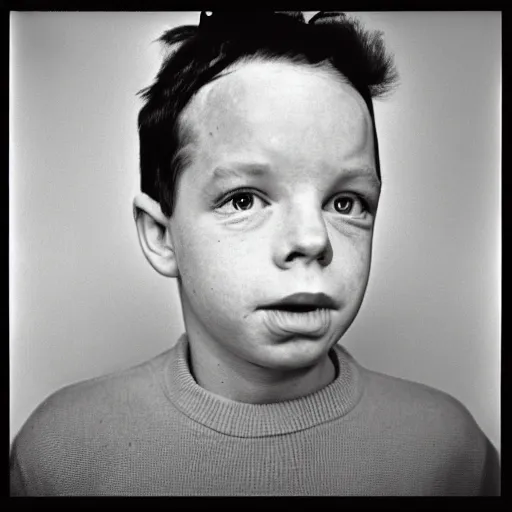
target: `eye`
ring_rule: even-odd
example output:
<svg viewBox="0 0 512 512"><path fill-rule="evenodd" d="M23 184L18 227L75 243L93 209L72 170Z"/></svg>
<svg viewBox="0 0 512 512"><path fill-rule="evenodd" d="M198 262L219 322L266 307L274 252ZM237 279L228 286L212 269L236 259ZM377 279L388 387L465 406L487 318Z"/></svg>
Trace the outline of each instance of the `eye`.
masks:
<svg viewBox="0 0 512 512"><path fill-rule="evenodd" d="M245 192L244 193L240 193L231 198L232 206L237 210L248 210L252 208L254 204L254 195L249 193Z"/></svg>
<svg viewBox="0 0 512 512"><path fill-rule="evenodd" d="M332 207L336 213L346 216L350 216L358 218L363 217L368 213L368 207L366 202L362 198L355 194L344 193L337 196L332 200Z"/></svg>
<svg viewBox="0 0 512 512"><path fill-rule="evenodd" d="M254 192L241 190L242 191L237 191L229 195L217 208L217 210L223 213L234 213L238 211L246 211L256 209L260 209L266 206L266 203L257 195Z"/></svg>

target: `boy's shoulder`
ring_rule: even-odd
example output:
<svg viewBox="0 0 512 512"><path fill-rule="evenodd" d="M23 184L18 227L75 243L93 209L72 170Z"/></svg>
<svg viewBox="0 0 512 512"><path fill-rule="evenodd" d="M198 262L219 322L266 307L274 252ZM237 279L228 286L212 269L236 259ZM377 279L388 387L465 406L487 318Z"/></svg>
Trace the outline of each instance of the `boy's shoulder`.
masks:
<svg viewBox="0 0 512 512"><path fill-rule="evenodd" d="M396 466L407 468L415 467L416 475L428 473L429 468L437 468L444 476L447 487L453 489L460 485L468 487L463 493L479 492L485 495L496 495L500 493L499 453L482 430L467 407L451 394L428 385L368 369L357 363L362 384L362 396L357 407L351 413L353 422L357 427L358 437L375 447L374 457L386 459L392 452Z"/></svg>
<svg viewBox="0 0 512 512"><path fill-rule="evenodd" d="M159 407L158 400L166 400L158 380L158 370L164 363L170 350L166 351L144 362L128 368L68 385L50 394L30 415L16 437L17 449L38 450L55 441L56 445L62 446L68 441L72 443L77 441L76 437L80 432L85 437L101 436L102 431L107 433L117 420L128 415L132 418L145 417L149 411Z"/></svg>
<svg viewBox="0 0 512 512"><path fill-rule="evenodd" d="M390 432L408 434L414 437L435 440L440 444L463 445L471 445L475 448L484 448L486 438L471 413L463 403L449 393L425 384L372 370L359 366L364 383L361 404L362 413L368 416L367 420Z"/></svg>
<svg viewBox="0 0 512 512"><path fill-rule="evenodd" d="M91 415L91 411L96 411L97 415L103 411L107 414L113 412L113 405L119 413L125 408L133 410L144 405L156 392L158 384L156 377L158 368L163 362L169 350L134 366L71 384L59 389L48 396L34 411L28 421L40 424L50 422L54 420L62 421L66 419L73 420L82 420L81 415Z"/></svg>
<svg viewBox="0 0 512 512"><path fill-rule="evenodd" d="M16 436L11 448L11 477L15 493L25 486L29 486L29 492L37 495L52 494L55 483L64 484L80 489L94 485L94 465L108 453L119 451L119 443L125 441L129 449L131 440L139 433L147 430L152 418L168 405L166 397L159 380L160 371L164 366L170 349L144 362L130 368L65 386L48 396L32 413ZM90 475L89 479L84 480L84 475Z"/></svg>

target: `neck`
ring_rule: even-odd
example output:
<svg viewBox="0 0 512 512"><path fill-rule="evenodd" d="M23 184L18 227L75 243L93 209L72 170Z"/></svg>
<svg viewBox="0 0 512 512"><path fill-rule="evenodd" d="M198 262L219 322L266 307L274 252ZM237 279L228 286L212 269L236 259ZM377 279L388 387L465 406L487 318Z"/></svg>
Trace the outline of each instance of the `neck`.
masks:
<svg viewBox="0 0 512 512"><path fill-rule="evenodd" d="M327 354L314 366L292 370L281 370L265 368L241 359L231 353L226 353L220 349L190 338L189 333L189 344L190 348L189 359L190 371L199 385L210 392L233 401L257 404L270 403L290 400L311 394L325 387L334 380L336 372L333 362Z"/></svg>

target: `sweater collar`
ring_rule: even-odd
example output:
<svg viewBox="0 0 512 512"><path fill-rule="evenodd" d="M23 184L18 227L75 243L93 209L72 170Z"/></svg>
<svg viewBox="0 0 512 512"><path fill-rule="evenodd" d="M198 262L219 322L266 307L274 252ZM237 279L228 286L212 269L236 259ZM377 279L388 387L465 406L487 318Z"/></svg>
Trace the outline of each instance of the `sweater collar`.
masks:
<svg viewBox="0 0 512 512"><path fill-rule="evenodd" d="M358 402L362 394L362 384L358 365L347 351L337 344L331 352L338 370L335 380L317 392L292 400L266 404L249 404L226 399L210 392L198 385L191 374L188 362L188 338L184 333L173 348L169 350L164 372L164 385L169 399L186 416L203 425L224 434L241 437L261 437L285 434L302 430L336 419L348 413Z"/></svg>

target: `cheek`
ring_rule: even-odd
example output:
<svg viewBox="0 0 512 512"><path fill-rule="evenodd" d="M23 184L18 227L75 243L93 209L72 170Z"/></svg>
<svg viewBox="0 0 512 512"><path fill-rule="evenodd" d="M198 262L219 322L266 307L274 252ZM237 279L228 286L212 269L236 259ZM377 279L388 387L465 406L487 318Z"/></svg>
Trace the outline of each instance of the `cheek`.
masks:
<svg viewBox="0 0 512 512"><path fill-rule="evenodd" d="M245 288L252 279L257 269L255 265L258 259L251 248L238 237L223 237L214 233L212 229L183 229L177 239L176 253L182 285L189 296L196 296L195 300L207 303L214 297L214 302L220 307L224 304L230 304L239 302Z"/></svg>
<svg viewBox="0 0 512 512"><path fill-rule="evenodd" d="M338 255L335 254L336 261L335 272L342 277L343 284L346 291L350 296L358 295L364 292L369 276L371 257L371 237L362 237L359 239L345 239L344 243L338 247Z"/></svg>

